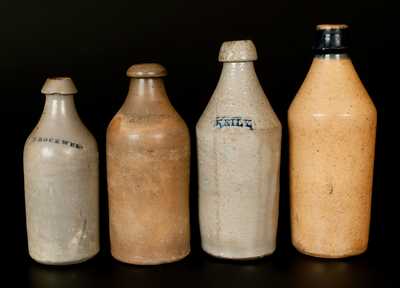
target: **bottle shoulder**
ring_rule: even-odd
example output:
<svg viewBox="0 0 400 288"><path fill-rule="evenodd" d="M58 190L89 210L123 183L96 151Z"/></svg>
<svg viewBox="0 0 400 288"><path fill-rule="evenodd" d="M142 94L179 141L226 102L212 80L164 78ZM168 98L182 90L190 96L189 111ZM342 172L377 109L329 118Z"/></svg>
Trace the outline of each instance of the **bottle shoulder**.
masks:
<svg viewBox="0 0 400 288"><path fill-rule="evenodd" d="M135 115L118 112L111 121L107 129L107 143L126 142L130 143L148 141L152 139L156 142L175 141L180 141L189 142L189 131L187 126L183 119L177 114L173 114L169 113L167 114Z"/></svg>
<svg viewBox="0 0 400 288"><path fill-rule="evenodd" d="M244 119L248 119L256 123L260 129L267 129L281 126L280 122L271 105L264 91L252 66L248 69L243 71L237 68L231 71L227 68L224 68L217 86L210 99L205 109L197 123L197 129L206 129L210 127L210 122L214 122L223 117L238 117Z"/></svg>
<svg viewBox="0 0 400 288"><path fill-rule="evenodd" d="M98 148L97 141L87 128L81 123L77 128L74 124L73 127L66 125L67 126L57 125L44 125L40 121L27 138L24 147L24 154L28 153L33 154L41 155L46 157L50 155L72 157L98 157Z"/></svg>
<svg viewBox="0 0 400 288"><path fill-rule="evenodd" d="M373 117L377 113L373 102L351 63L349 60L344 63L335 63L332 68L327 64L313 63L307 75L298 92L294 98L289 108L289 117L296 117L296 115L340 115L344 114L349 115L369 115Z"/></svg>
<svg viewBox="0 0 400 288"><path fill-rule="evenodd" d="M264 92L253 95L245 95L253 99L249 101L237 101L233 98L224 98L214 93L204 111L198 121L195 129L206 129L210 128L222 119L234 119L241 119L241 121L251 121L257 125L258 129L272 129L281 127L281 124L278 118L268 100ZM237 98L239 98L244 95L238 95Z"/></svg>

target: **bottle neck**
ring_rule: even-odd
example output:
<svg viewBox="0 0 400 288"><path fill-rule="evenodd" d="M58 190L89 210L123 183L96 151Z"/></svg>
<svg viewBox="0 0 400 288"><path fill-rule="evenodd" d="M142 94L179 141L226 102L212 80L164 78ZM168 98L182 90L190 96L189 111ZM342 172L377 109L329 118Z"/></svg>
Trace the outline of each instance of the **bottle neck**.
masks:
<svg viewBox="0 0 400 288"><path fill-rule="evenodd" d="M333 53L331 54L315 54L314 57L315 58L329 60L335 60L350 59L350 56L346 53Z"/></svg>
<svg viewBox="0 0 400 288"><path fill-rule="evenodd" d="M251 61L247 62L224 62L220 81L224 81L223 82L227 81L241 82L241 83L258 80L255 71L254 67L254 63Z"/></svg>
<svg viewBox="0 0 400 288"><path fill-rule="evenodd" d="M243 98L252 99L258 93L263 93L262 88L258 80L254 67L253 62L224 62L223 67L219 81L216 89L214 93L214 99L218 98L219 99L223 98L233 102L237 101L237 97Z"/></svg>
<svg viewBox="0 0 400 288"><path fill-rule="evenodd" d="M121 112L130 113L140 114L155 113L171 106L164 85L162 78L132 78L130 81L129 91L125 101L121 108Z"/></svg>
<svg viewBox="0 0 400 288"><path fill-rule="evenodd" d="M74 95L50 94L46 95L46 99L44 109L42 115L41 120L47 120L58 121L56 120L65 121L74 121L79 120L79 117L75 107L74 99Z"/></svg>
<svg viewBox="0 0 400 288"><path fill-rule="evenodd" d="M333 73L342 73L342 75L335 75L338 77L342 76L347 77L346 74L354 72L354 67L352 63L351 58L346 54L322 54L320 55L315 55L312 62L311 69L317 69L321 73L318 77L327 77L326 73L330 74Z"/></svg>

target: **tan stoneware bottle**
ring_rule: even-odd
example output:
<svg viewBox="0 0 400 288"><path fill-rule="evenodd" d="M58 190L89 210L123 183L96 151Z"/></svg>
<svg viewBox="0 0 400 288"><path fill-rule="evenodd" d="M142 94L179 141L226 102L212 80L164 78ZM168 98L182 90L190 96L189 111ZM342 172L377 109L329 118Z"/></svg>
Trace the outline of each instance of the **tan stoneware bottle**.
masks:
<svg viewBox="0 0 400 288"><path fill-rule="evenodd" d="M172 106L169 100L163 84L163 77L167 75L165 68L158 64L138 64L130 67L127 72L127 76L131 78L128 95L123 105L111 122L107 131L107 161L110 225L111 251L114 258L123 262L142 265L168 263L182 259L190 252L189 195L190 140L187 126Z"/></svg>
<svg viewBox="0 0 400 288"><path fill-rule="evenodd" d="M80 120L74 105L74 95L77 91L71 79L64 77L47 79L42 89L42 93L46 95L45 107L39 122L27 140L24 149L24 170L26 213L29 250L30 256L38 262L46 264L61 265L83 262L98 253L99 249L98 150L96 141Z"/></svg>
<svg viewBox="0 0 400 288"><path fill-rule="evenodd" d="M314 58L305 80L293 101L288 112L290 148L290 183L292 243L300 252L317 257L330 258L340 258L360 254L367 250L370 219L373 170L377 116L375 107L357 74L348 54L348 27L344 25L318 25L314 47Z"/></svg>
<svg viewBox="0 0 400 288"><path fill-rule="evenodd" d="M252 259L272 254L275 248L279 203L279 180L281 141L281 125L270 104L258 80L253 63L257 58L256 49L252 41L225 41L220 49L219 60L223 65L219 82L206 108L196 126L199 172L199 210L202 248L208 253L217 257L231 259Z"/></svg>

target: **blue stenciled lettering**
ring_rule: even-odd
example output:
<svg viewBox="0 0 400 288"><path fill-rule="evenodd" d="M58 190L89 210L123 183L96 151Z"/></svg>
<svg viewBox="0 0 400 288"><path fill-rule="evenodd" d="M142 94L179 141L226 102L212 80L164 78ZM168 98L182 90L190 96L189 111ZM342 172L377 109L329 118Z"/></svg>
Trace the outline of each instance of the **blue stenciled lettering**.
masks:
<svg viewBox="0 0 400 288"><path fill-rule="evenodd" d="M239 116L233 117L221 116L223 117L217 116L215 122L215 127L218 128L232 127L247 128L250 130L253 130L253 120L251 119L245 119Z"/></svg>

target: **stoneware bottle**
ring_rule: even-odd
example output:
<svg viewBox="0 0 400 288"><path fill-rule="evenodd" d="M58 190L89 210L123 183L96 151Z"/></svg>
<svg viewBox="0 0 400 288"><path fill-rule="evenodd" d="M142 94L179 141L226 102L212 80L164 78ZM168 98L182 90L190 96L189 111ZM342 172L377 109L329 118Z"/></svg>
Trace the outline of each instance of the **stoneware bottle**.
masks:
<svg viewBox="0 0 400 288"><path fill-rule="evenodd" d="M42 93L46 95L45 107L39 122L27 140L24 149L24 170L26 213L29 250L30 256L38 262L45 264L60 265L77 263L82 262L94 256L99 251L98 150L96 141L81 121L75 108L74 97L77 91L71 79L66 77L48 78L42 89Z"/></svg>
<svg viewBox="0 0 400 288"><path fill-rule="evenodd" d="M290 185L292 242L300 252L317 257L330 258L340 258L360 254L367 250L370 218L373 169L377 115L374 105L361 82L348 55L348 27L344 25L318 25L314 47L314 58L305 80L291 105L288 113L290 146Z"/></svg>
<svg viewBox="0 0 400 288"><path fill-rule="evenodd" d="M112 120L107 130L107 161L111 250L113 257L123 262L143 265L173 262L184 258L190 251L189 200L189 179L190 145L188 129L185 123L172 106L165 90L162 77L166 76L167 72L164 67L158 64L138 64L130 67L127 72L127 76L131 78L129 90L126 100L121 108Z"/></svg>
<svg viewBox="0 0 400 288"><path fill-rule="evenodd" d="M281 125L269 103L256 75L253 63L257 58L256 49L252 41L232 41L223 43L219 55L219 61L224 63L219 82L211 98L196 127L199 170L199 210L202 248L208 253L216 257L232 259L250 259L272 254L275 248L278 214L281 135Z"/></svg>

